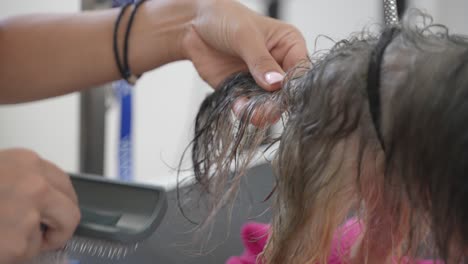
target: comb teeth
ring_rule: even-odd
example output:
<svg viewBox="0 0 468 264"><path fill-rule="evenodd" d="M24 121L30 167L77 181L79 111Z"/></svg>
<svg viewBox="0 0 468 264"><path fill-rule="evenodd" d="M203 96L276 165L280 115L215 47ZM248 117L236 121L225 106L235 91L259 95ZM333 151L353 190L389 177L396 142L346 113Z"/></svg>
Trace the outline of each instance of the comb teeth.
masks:
<svg viewBox="0 0 468 264"><path fill-rule="evenodd" d="M68 253L75 254L83 255L93 257L104 258L112 260L119 260L124 258L128 255L133 253L138 249L138 244L128 245L124 244L114 243L94 239L79 237L73 237L67 244L64 248L64 251Z"/></svg>
<svg viewBox="0 0 468 264"><path fill-rule="evenodd" d="M61 264L68 263L68 257L66 253L64 252L59 251L57 252L53 252L45 253L37 257L29 262L26 263L30 264Z"/></svg>

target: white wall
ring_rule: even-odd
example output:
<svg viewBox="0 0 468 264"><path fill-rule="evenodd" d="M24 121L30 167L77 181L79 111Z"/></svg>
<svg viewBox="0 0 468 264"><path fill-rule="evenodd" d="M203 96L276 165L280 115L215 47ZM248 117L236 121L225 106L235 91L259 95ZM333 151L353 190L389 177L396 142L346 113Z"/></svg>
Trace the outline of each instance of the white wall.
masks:
<svg viewBox="0 0 468 264"><path fill-rule="evenodd" d="M334 44L325 38L318 38L317 47L315 41L319 35L324 35L335 40L340 40L347 37L352 33L362 30L363 28L380 22L382 18L381 13L381 1L373 0L348 1L346 0L329 0L325 1L311 0L285 0L286 5L285 20L298 27L303 33L308 43L309 50L311 51L330 48Z"/></svg>
<svg viewBox="0 0 468 264"><path fill-rule="evenodd" d="M450 32L454 33L463 34L468 34L468 18L466 12L468 9L468 1L464 0L449 0L445 1L441 0L411 0L410 3L411 7L415 7L420 9L432 15L436 23L440 23L445 25L449 27Z"/></svg>
<svg viewBox="0 0 468 264"><path fill-rule="evenodd" d="M81 4L81 0L31 0L13 0L15 1L2 0L0 3L0 17L4 18L8 16L15 15L31 13L40 12L75 12L80 10Z"/></svg>
<svg viewBox="0 0 468 264"><path fill-rule="evenodd" d="M13 106L0 106L0 149L15 147L23 147L32 149L36 151L46 158L56 163L64 169L70 171L76 171L78 167L78 117L79 113L78 104L78 95L74 94L58 98L47 100L41 102L31 103ZM0 1L0 19L14 15L36 12L75 12L79 10L81 1L77 0L16 0L14 1Z"/></svg>

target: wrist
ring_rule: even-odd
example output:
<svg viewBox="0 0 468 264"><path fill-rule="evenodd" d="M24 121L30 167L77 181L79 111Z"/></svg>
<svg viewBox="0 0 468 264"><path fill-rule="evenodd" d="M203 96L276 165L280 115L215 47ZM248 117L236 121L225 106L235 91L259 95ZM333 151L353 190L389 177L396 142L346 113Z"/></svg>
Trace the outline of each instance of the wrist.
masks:
<svg viewBox="0 0 468 264"><path fill-rule="evenodd" d="M197 10L196 1L190 0L168 0L164 1L148 1L143 4L137 14L134 27L132 31L130 39L129 60L133 70L137 75L160 66L167 63L186 59L185 53L183 49L183 40L191 26L192 21L196 16Z"/></svg>

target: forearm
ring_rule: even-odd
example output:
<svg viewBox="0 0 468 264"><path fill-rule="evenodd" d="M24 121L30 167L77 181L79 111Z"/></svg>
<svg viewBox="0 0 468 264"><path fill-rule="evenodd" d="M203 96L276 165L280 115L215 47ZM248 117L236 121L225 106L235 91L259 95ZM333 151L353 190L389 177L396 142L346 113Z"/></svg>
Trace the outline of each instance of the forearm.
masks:
<svg viewBox="0 0 468 264"><path fill-rule="evenodd" d="M110 10L66 15L48 15L26 16L6 20L0 23L0 103L14 103L40 99L82 90L95 85L118 79L120 75L115 62L112 45L114 24L119 11L114 9ZM137 14L131 34L129 45L129 64L133 72L139 74L167 63L184 58L179 43L194 15L195 9L191 7L190 1L174 0L176 1L149 1L143 5ZM131 9L128 9L122 21L119 33L119 45L123 47L123 37Z"/></svg>

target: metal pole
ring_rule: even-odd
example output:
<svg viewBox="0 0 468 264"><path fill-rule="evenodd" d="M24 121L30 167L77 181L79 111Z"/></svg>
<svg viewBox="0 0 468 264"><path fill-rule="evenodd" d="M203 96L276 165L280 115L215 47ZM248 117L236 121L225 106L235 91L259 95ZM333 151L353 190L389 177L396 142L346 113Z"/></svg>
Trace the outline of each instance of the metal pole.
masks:
<svg viewBox="0 0 468 264"><path fill-rule="evenodd" d="M397 9L400 20L401 18L404 14L407 8L407 1L405 0L397 0Z"/></svg>
<svg viewBox="0 0 468 264"><path fill-rule="evenodd" d="M268 6L268 16L272 17L273 18L279 19L281 16L281 1L279 0L270 0L270 2Z"/></svg>
<svg viewBox="0 0 468 264"><path fill-rule="evenodd" d="M397 4L397 0L385 0L383 1L384 7L384 21L386 25L395 25L399 23L398 9Z"/></svg>
<svg viewBox="0 0 468 264"><path fill-rule="evenodd" d="M105 106L106 92L110 87L110 85L103 85L81 93L80 100L80 172L98 175L103 175L104 171L104 160L105 126L106 104ZM111 0L82 0L82 10L93 10L111 7Z"/></svg>

